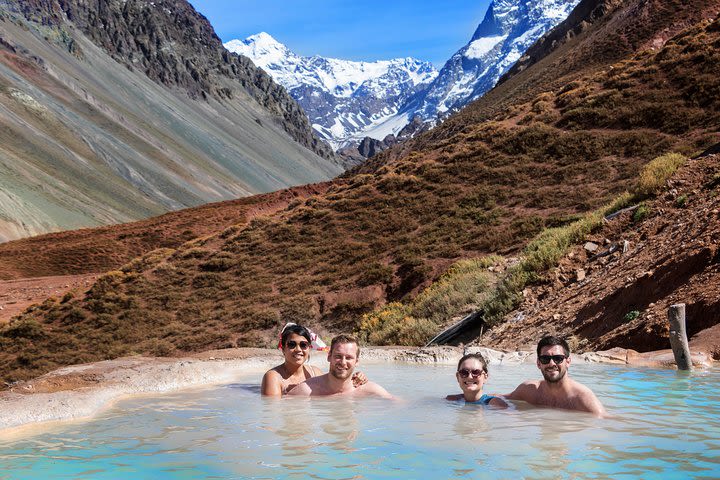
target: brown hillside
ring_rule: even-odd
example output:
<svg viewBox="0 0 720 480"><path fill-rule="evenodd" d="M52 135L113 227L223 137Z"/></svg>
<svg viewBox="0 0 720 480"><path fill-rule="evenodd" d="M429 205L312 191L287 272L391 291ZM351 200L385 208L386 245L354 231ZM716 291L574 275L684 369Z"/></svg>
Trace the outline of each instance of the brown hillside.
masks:
<svg viewBox="0 0 720 480"><path fill-rule="evenodd" d="M253 196L230 201L214 203L170 213L140 221L110 226L52 233L0 244L0 280L11 280L24 278L99 273L118 268L133 259L158 248L175 248L192 239L209 235L233 226L242 226L254 218L272 214L287 207L290 202L322 193L330 186L329 182L292 188L272 193Z"/></svg>
<svg viewBox="0 0 720 480"><path fill-rule="evenodd" d="M671 150L689 155L717 142L720 122L720 19L705 20L707 9L716 8L720 2L707 2L705 10L658 11L657 28L672 26L679 19L697 22L655 50L645 50L600 69L601 57L590 70L572 72L575 80L557 89L552 71L533 77L543 60L528 68L501 86L514 89L533 78L535 93L513 102L510 94L493 106L483 99L406 147L407 154L395 151L336 181L324 194L291 203L285 211L170 250L154 252L98 280L84 298L47 301L0 330L0 359L5 379L25 378L62 364L100 359L135 353L164 355L222 347L269 344L283 321L290 319L319 326L321 331L355 330L362 314L389 301L410 299L459 259L478 257L493 252L514 254L544 227L562 225L605 203L632 185L644 163ZM592 26L550 54L548 61L586 46L596 28ZM629 8L648 3L637 1L615 11L605 25ZM627 25L648 20L627 14Z"/></svg>
<svg viewBox="0 0 720 480"><path fill-rule="evenodd" d="M668 307L676 303L686 303L687 331L693 347L711 353L716 360L720 358L720 179L720 156L714 155L690 161L668 181L668 189L658 198L645 204L647 216L638 220L638 215L630 211L607 222L602 229L585 239L601 246L595 254L591 254L578 244L551 274L549 281L526 290L524 301L503 325L484 336L480 341L491 345L510 348L535 343L542 334L554 333L572 337L579 349L606 349L620 345L640 351L648 351L669 348ZM620 245L629 241L626 253L620 248L607 255L613 245Z"/></svg>

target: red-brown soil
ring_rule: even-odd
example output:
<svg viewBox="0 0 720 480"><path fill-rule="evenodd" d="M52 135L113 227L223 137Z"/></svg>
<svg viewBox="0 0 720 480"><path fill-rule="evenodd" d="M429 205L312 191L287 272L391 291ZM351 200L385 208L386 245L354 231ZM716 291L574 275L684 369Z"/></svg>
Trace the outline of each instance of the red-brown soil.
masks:
<svg viewBox="0 0 720 480"><path fill-rule="evenodd" d="M614 253L594 259L582 245L577 245L552 273L546 283L525 290L525 301L502 325L483 336L480 343L505 348L533 345L542 334L553 333L572 337L574 346L582 350L601 350L619 345L640 351L648 351L669 348L667 310L671 304L686 303L687 330L692 349L706 352L720 359L720 156L712 155L691 161L677 172L668 183L668 191L655 201L645 203L650 209L649 217L635 223L630 211L606 222L602 230L585 239L601 246L595 255L609 251L613 244L621 247ZM627 251L622 253L623 240L629 242Z"/></svg>
<svg viewBox="0 0 720 480"><path fill-rule="evenodd" d="M0 281L0 324L6 323L14 316L19 314L31 305L42 302L51 297L60 298L69 292L83 292L89 288L99 276L96 274L82 274L75 275L29 278Z"/></svg>
<svg viewBox="0 0 720 480"><path fill-rule="evenodd" d="M53 233L0 244L0 280L26 279L38 277L102 273L119 267L137 257L158 248L174 248L189 240L219 232L231 226L241 226L255 218L271 214L285 208L294 200L300 200L325 192L330 184L326 183L307 185L231 201L214 203L174 212L140 221L110 226ZM45 288L45 280L40 279L37 288ZM26 288L33 289L30 280L25 280Z"/></svg>

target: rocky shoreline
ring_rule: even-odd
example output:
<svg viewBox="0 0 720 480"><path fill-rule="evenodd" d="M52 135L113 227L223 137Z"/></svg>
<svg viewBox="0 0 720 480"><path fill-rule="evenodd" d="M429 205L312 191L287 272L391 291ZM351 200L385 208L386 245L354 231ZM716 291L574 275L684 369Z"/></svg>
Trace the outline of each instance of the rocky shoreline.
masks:
<svg viewBox="0 0 720 480"><path fill-rule="evenodd" d="M89 417L122 397L139 394L168 392L193 387L225 383L249 373L260 373L280 362L282 358L276 350L250 348L238 348L212 351L182 358L129 357L88 364L76 365L59 369L33 380L16 384L10 390L0 392L0 431L44 422L70 420ZM435 347L419 348L397 347L363 347L361 356L363 363L381 363L396 362L453 365L463 354L463 349L458 347ZM671 350L644 353L618 348L602 352L573 354L573 363L609 363L641 367L676 368ZM491 365L535 362L534 351L503 352L482 347L471 347L464 351L481 353ZM693 363L698 368L707 368L713 365L712 356L701 352L693 352Z"/></svg>

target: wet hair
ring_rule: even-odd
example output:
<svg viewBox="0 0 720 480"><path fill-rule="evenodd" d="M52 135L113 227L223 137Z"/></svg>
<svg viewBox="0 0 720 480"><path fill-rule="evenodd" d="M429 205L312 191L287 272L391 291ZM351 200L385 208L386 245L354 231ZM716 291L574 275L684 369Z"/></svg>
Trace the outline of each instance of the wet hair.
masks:
<svg viewBox="0 0 720 480"><path fill-rule="evenodd" d="M477 353L469 353L471 354L466 354L460 359L458 363L457 370L459 371L461 364L465 361L469 359L476 359L481 365L483 372L488 373L487 362L481 354Z"/></svg>
<svg viewBox="0 0 720 480"><path fill-rule="evenodd" d="M357 348L357 359L360 355L360 346L358 340L354 337L350 335L345 334L341 334L336 336L332 339L330 348L329 352L332 353L334 348L337 344L355 344Z"/></svg>
<svg viewBox="0 0 720 480"><path fill-rule="evenodd" d="M563 338L550 335L545 335L547 336L542 337L538 344L537 349L537 353L538 357L541 353L541 350L545 347L550 347L558 345L562 347L566 356L570 356L570 349L568 344Z"/></svg>
<svg viewBox="0 0 720 480"><path fill-rule="evenodd" d="M290 325L283 329L281 333L281 346L284 348L288 339L292 334L296 334L301 336L307 339L308 343L312 343L310 331L307 328L300 325L294 324L295 325Z"/></svg>

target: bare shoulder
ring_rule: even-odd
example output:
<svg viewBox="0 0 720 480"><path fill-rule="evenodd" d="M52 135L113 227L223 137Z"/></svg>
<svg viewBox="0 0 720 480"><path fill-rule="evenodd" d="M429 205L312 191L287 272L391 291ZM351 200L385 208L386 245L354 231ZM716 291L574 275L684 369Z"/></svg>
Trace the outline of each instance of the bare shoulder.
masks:
<svg viewBox="0 0 720 480"><path fill-rule="evenodd" d="M373 382L369 381L368 382L356 388L356 392L361 394L368 395L374 395L379 396L385 398L395 398L381 386Z"/></svg>
<svg viewBox="0 0 720 480"><path fill-rule="evenodd" d="M517 386L515 390L509 394L503 396L508 399L515 400L530 401L536 397L540 386L540 381L536 380L529 380L524 382Z"/></svg>
<svg viewBox="0 0 720 480"><path fill-rule="evenodd" d="M323 373L321 369L315 366L309 366L313 373L313 377L315 377L323 375Z"/></svg>
<svg viewBox="0 0 720 480"><path fill-rule="evenodd" d="M603 417L607 415L607 414L602 404L592 390L588 387L577 382L574 382L575 402L578 409L590 412L597 416Z"/></svg>
<svg viewBox="0 0 720 480"><path fill-rule="evenodd" d="M276 369L278 367L267 371L264 375L262 379L261 386L261 394L268 396L278 396L282 395L283 385L283 378Z"/></svg>

